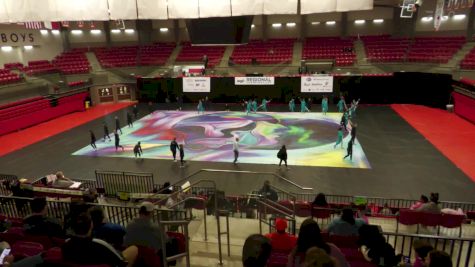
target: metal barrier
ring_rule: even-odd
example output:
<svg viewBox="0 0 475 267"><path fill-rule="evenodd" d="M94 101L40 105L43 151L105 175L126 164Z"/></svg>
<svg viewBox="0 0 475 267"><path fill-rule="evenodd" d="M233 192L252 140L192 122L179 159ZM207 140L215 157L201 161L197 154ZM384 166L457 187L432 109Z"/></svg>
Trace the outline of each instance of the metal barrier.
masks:
<svg viewBox="0 0 475 267"><path fill-rule="evenodd" d="M116 196L117 192L140 193L149 192L153 192L154 188L154 179L152 173L134 173L130 172L110 171L97 171L96 169L95 174L97 183L96 187L103 188L106 196Z"/></svg>
<svg viewBox="0 0 475 267"><path fill-rule="evenodd" d="M383 232L383 235L386 236L387 242L393 246L396 251L396 254L402 254L410 257L415 258L413 251L413 241L418 239L423 240L432 245L437 250L444 251L452 257L453 267L463 267L475 266L475 249L474 245L475 239L471 239L448 237L413 234L407 234Z"/></svg>
<svg viewBox="0 0 475 267"><path fill-rule="evenodd" d="M168 267L168 263L184 257L186 258L186 266L189 267L191 266L190 263L189 238L188 226L189 222L189 221L185 220L180 220L182 221L162 221L160 224L160 228L161 226L162 233L166 233L166 227L169 226L181 226L184 228L185 242L185 252L175 255L168 257L166 255L166 243L164 238L161 239L162 247L162 255L164 266L164 267Z"/></svg>
<svg viewBox="0 0 475 267"><path fill-rule="evenodd" d="M207 213L206 204L207 200L203 198L190 196L191 197L186 197L186 198L180 201L169 207L167 208L172 209L179 206L183 204L185 209L189 209L190 211L190 218L192 219L193 217L191 211L191 210L193 207L194 206L188 207L187 208L187 203L190 203L190 201L197 201L202 203L204 208L203 209L204 230L205 239L203 240L207 241Z"/></svg>
<svg viewBox="0 0 475 267"><path fill-rule="evenodd" d="M9 195L11 194L11 190L8 188L9 184L13 181L18 180L18 178L16 175L4 174L0 174L0 194L3 195Z"/></svg>

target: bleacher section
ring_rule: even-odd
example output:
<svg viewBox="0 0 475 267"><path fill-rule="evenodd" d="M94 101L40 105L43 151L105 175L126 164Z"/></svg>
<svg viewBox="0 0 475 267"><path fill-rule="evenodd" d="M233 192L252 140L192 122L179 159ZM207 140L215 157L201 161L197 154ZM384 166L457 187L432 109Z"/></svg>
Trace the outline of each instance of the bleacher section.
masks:
<svg viewBox="0 0 475 267"><path fill-rule="evenodd" d="M63 74L73 74L90 73L90 66L88 61L85 55L86 49L73 49L70 51L64 52L56 57L52 62L57 69Z"/></svg>
<svg viewBox="0 0 475 267"><path fill-rule="evenodd" d="M57 69L50 61L46 60L38 60L34 61L29 61L27 66L23 67L22 71L26 73L28 75L34 75L41 74L54 73L59 71Z"/></svg>
<svg viewBox="0 0 475 267"><path fill-rule="evenodd" d="M354 64L356 60L356 55L354 51L353 44L353 40L348 40L342 39L338 37L321 37L317 38L307 38L303 45L303 50L302 59L307 60L312 60L329 59L334 60L336 66L350 66Z"/></svg>
<svg viewBox="0 0 475 267"><path fill-rule="evenodd" d="M11 63L5 63L4 66L5 69L11 70L15 69L20 70L23 68L23 64L18 62L15 62Z"/></svg>
<svg viewBox="0 0 475 267"><path fill-rule="evenodd" d="M187 43L182 43L182 47L180 52L176 59L176 62L190 62L203 63L203 58L205 54L208 58L208 68L211 68L219 64L223 56L225 50L225 46L192 46L191 43L185 42Z"/></svg>
<svg viewBox="0 0 475 267"><path fill-rule="evenodd" d="M373 63L392 62L404 62L425 63L444 64L448 62L461 47L465 44L466 40L464 36L444 37L417 37L412 40L408 38L393 38L388 35L382 35L380 36L366 36L360 37L364 44L368 61Z"/></svg>
<svg viewBox="0 0 475 267"><path fill-rule="evenodd" d="M257 64L270 64L289 63L292 61L293 49L295 39L271 39L267 41L255 40L250 41L249 44L235 47L231 57L232 57L234 64L249 64L253 63L254 58Z"/></svg>
<svg viewBox="0 0 475 267"><path fill-rule="evenodd" d="M2 85L14 83L19 82L22 80L18 74L12 72L8 69L0 69L0 85Z"/></svg>
<svg viewBox="0 0 475 267"><path fill-rule="evenodd" d="M475 48L474 48L466 55L465 55L464 59L461 61L460 66L463 69L475 69Z"/></svg>
<svg viewBox="0 0 475 267"><path fill-rule="evenodd" d="M159 43L149 46L132 46L118 47L106 48L104 47L93 49L102 67L106 68L123 67L137 66L160 65L164 65L175 47L175 44L171 43Z"/></svg>

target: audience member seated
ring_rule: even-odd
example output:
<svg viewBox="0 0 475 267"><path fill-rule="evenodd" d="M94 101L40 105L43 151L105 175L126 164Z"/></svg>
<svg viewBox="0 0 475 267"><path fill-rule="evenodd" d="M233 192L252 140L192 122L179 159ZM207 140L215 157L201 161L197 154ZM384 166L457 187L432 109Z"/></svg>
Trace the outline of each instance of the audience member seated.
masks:
<svg viewBox="0 0 475 267"><path fill-rule="evenodd" d="M316 247L311 247L313 248L308 249L305 255L305 259L304 266L307 267L336 267L337 265L335 259L328 255L323 249Z"/></svg>
<svg viewBox="0 0 475 267"><path fill-rule="evenodd" d="M64 216L64 231L67 236L73 235L73 231L72 226L74 222L79 215L83 213L86 213L91 207L91 205L84 203L86 202L81 201L73 200L75 201L71 201L69 211L69 213Z"/></svg>
<svg viewBox="0 0 475 267"><path fill-rule="evenodd" d="M162 248L162 244L161 242L162 238L166 238L164 234L161 230L159 226L152 221L152 214L155 208L152 202L143 202L140 206L139 213L139 217L135 219L127 225L126 229L126 233L124 239L124 244L128 246L132 245L148 247L154 249L158 253Z"/></svg>
<svg viewBox="0 0 475 267"><path fill-rule="evenodd" d="M78 264L91 265L107 264L111 266L125 266L132 267L138 255L138 248L135 246L131 246L127 248L121 253L117 251L105 241L91 237L93 225L90 216L85 213L79 215L73 223L74 236L67 240L65 244L61 247L63 258L66 261Z"/></svg>
<svg viewBox="0 0 475 267"><path fill-rule="evenodd" d="M389 216L394 214L393 213L391 209L389 207L387 203L385 203L383 207L384 208L380 210L379 213L381 215L385 215Z"/></svg>
<svg viewBox="0 0 475 267"><path fill-rule="evenodd" d="M38 197L33 199L30 203L32 214L28 216L23 219L25 233L32 235L46 235L56 237L60 237L64 236L62 228L59 222L55 219L47 216L47 205L46 198L42 197Z"/></svg>
<svg viewBox="0 0 475 267"><path fill-rule="evenodd" d="M270 181L266 180L264 183L263 187L258 191L259 195L261 195L265 198L272 201L276 201L278 200L278 196L276 191L270 187Z"/></svg>
<svg viewBox="0 0 475 267"><path fill-rule="evenodd" d="M123 239L125 234L125 229L120 225L106 222L103 209L97 206L90 209L89 213L91 217L93 225L93 229L92 236L105 241L117 248L121 247L123 243Z"/></svg>
<svg viewBox="0 0 475 267"><path fill-rule="evenodd" d="M345 210L344 208L340 217L334 219L329 225L327 230L330 234L343 236L358 235L358 229L363 225L367 223L364 220L359 218L354 218L354 214L352 209L346 208Z"/></svg>
<svg viewBox="0 0 475 267"><path fill-rule="evenodd" d="M429 244L425 241L421 240L414 240L413 245L413 246L415 253L415 260L413 266L414 267L423 267L425 266L425 262L428 255L434 248Z"/></svg>
<svg viewBox="0 0 475 267"><path fill-rule="evenodd" d="M391 267L395 266L398 262L396 258L394 249L391 245L387 243L383 235L379 232L379 228L374 225L362 225L359 230L359 238L358 242L360 247L360 250L366 260L375 264L378 266Z"/></svg>
<svg viewBox="0 0 475 267"><path fill-rule="evenodd" d="M272 247L269 239L259 234L253 234L248 237L245 241L242 252L242 262L244 267L265 267L272 251Z"/></svg>
<svg viewBox="0 0 475 267"><path fill-rule="evenodd" d="M59 171L56 174L56 179L53 181L52 186L58 188L69 188L74 182L70 179L64 176L63 172Z"/></svg>
<svg viewBox="0 0 475 267"><path fill-rule="evenodd" d="M170 182L166 182L163 184L163 188L161 192L159 193L164 194L170 194L172 193L172 189L170 188L171 186Z"/></svg>
<svg viewBox="0 0 475 267"><path fill-rule="evenodd" d="M421 206L429 201L427 196L423 195L421 195L420 200L413 204L410 208L411 210L415 210L421 207Z"/></svg>
<svg viewBox="0 0 475 267"><path fill-rule="evenodd" d="M430 200L429 202L424 204L415 210L419 211L433 213L441 213L441 208L439 205L439 194L437 193L431 193L430 196Z"/></svg>
<svg viewBox="0 0 475 267"><path fill-rule="evenodd" d="M431 267L451 267L453 266L451 256L446 253L447 252L434 250L429 253L429 255L426 259L426 265L424 266Z"/></svg>
<svg viewBox="0 0 475 267"><path fill-rule="evenodd" d="M317 194L317 195L312 203L312 207L327 208L331 207L328 205L325 194L321 193Z"/></svg>
<svg viewBox="0 0 475 267"><path fill-rule="evenodd" d="M307 250L313 247L317 247L322 249L329 255L335 258L337 263L337 266L342 267L348 267L349 265L344 256L338 247L331 243L326 243L322 238L320 229L317 223L313 219L309 218L302 222L299 232L297 241L297 245L292 251L289 256L288 262L287 266L300 266L305 260L305 254Z"/></svg>
<svg viewBox="0 0 475 267"><path fill-rule="evenodd" d="M179 202L183 200L182 194L180 193L175 193L178 191L175 191L168 197L165 205L168 209L172 209L176 210L181 209L184 207L184 203L178 204Z"/></svg>
<svg viewBox="0 0 475 267"><path fill-rule="evenodd" d="M286 233L287 224L287 220L286 220L282 218L277 218L275 223L275 227L277 232L267 234L266 237L270 239L273 251L274 250L285 252L289 252L295 247L297 240L297 238L293 235Z"/></svg>
<svg viewBox="0 0 475 267"><path fill-rule="evenodd" d="M37 255L24 258L18 261L15 261L15 257L10 253L10 254L5 256L2 263L1 263L3 267L31 267L43 263L43 259L41 253ZM5 249L11 249L10 245L6 242L0 242L0 253L1 255L4 250Z"/></svg>

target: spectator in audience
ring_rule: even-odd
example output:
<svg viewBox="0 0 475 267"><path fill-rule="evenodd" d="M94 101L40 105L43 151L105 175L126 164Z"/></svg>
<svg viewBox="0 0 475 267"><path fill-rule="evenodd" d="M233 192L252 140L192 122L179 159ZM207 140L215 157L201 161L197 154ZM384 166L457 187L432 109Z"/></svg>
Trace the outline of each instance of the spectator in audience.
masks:
<svg viewBox="0 0 475 267"><path fill-rule="evenodd" d="M64 231L68 237L74 234L72 227L73 224L76 219L80 214L85 213L88 211L91 206L82 201L79 201L75 200L70 203L69 213L64 216Z"/></svg>
<svg viewBox="0 0 475 267"><path fill-rule="evenodd" d="M128 246L133 245L142 246L147 247L153 249L157 254L162 248L162 238L166 238L162 232L160 228L156 223L152 222L152 214L155 208L154 204L150 202L143 202L140 206L139 213L139 217L135 219L127 225L126 229L126 233L124 239L124 244Z"/></svg>
<svg viewBox="0 0 475 267"><path fill-rule="evenodd" d="M334 259L326 253L323 249L316 247L311 247L313 248L308 249L306 253L305 254L305 258L304 267L336 267L337 265Z"/></svg>
<svg viewBox="0 0 475 267"><path fill-rule="evenodd" d="M105 241L91 237L93 224L90 217L85 213L81 213L75 220L72 225L74 235L61 247L63 259L70 262L83 265L106 264L112 266L125 266L124 262L129 267L133 266L138 254L138 248L135 246L131 246L127 248L121 253L117 251Z"/></svg>
<svg viewBox="0 0 475 267"><path fill-rule="evenodd" d="M437 193L431 193L430 196L430 200L429 202L424 204L415 210L419 211L433 213L439 213L441 212L441 208L439 205L439 194Z"/></svg>
<svg viewBox="0 0 475 267"><path fill-rule="evenodd" d="M349 265L344 256L338 247L331 243L326 243L322 238L320 229L317 223L312 218L308 218L302 222L299 232L297 241L297 245L292 251L289 256L288 262L287 266L300 266L305 260L305 254L309 248L316 247L322 249L329 255L336 259L337 266L342 267L348 267Z"/></svg>
<svg viewBox="0 0 475 267"><path fill-rule="evenodd" d="M35 197L30 203L32 214L28 216L23 219L25 233L33 235L46 235L56 237L62 237L64 236L62 228L59 222L55 219L47 216L47 205L46 198L42 197Z"/></svg>
<svg viewBox="0 0 475 267"><path fill-rule="evenodd" d="M415 253L415 260L413 266L414 267L424 267L425 265L426 258L430 252L434 249L431 245L426 242L422 240L415 240L414 239L413 246Z"/></svg>
<svg viewBox="0 0 475 267"><path fill-rule="evenodd" d="M182 194L177 191L176 191L171 194L170 195L167 200L165 206L170 209L178 209L183 208L184 204L185 203L179 204L178 203L183 200L182 195Z"/></svg>
<svg viewBox="0 0 475 267"><path fill-rule="evenodd" d="M270 243L270 240L262 235L258 234L253 234L248 237L245 241L242 252L242 262L244 267L265 267L269 258L271 253L272 247Z"/></svg>
<svg viewBox="0 0 475 267"><path fill-rule="evenodd" d="M329 204L327 202L326 197L324 193L319 193L317 195L312 203L313 208L314 207L329 208Z"/></svg>
<svg viewBox="0 0 475 267"><path fill-rule="evenodd" d="M391 245L387 243L383 235L379 231L378 227L374 225L362 225L359 230L359 238L358 243L360 247L360 250L366 260L375 264L378 266L391 267L395 266L398 261L395 255L394 249Z"/></svg>
<svg viewBox="0 0 475 267"><path fill-rule="evenodd" d="M287 220L286 220L282 218L277 218L275 222L275 224L276 232L267 234L266 236L271 242L272 248L273 250L277 250L285 252L289 252L295 247L297 239L294 235L289 235L291 234L286 233L287 225Z"/></svg>
<svg viewBox="0 0 475 267"><path fill-rule="evenodd" d="M335 218L329 225L327 230L330 234L343 236L358 235L358 230L362 225L366 224L364 220L359 218L354 218L354 214L352 209L348 208L343 209L341 216L339 218Z"/></svg>
<svg viewBox="0 0 475 267"><path fill-rule="evenodd" d="M106 222L103 209L99 206L96 206L88 210L92 220L93 226L92 236L99 239L103 240L107 242L116 248L120 248L122 246L125 233L125 229L120 225Z"/></svg>
<svg viewBox="0 0 475 267"><path fill-rule="evenodd" d="M98 193L97 195L97 190L94 188L86 188L83 195L83 202L86 203L97 203Z"/></svg>
<svg viewBox="0 0 475 267"><path fill-rule="evenodd" d="M429 267L451 267L453 266L451 258L446 252L442 251L432 250L434 251L431 251L426 259L426 266Z"/></svg>
<svg viewBox="0 0 475 267"><path fill-rule="evenodd" d="M269 179L268 181L267 179L264 183L263 187L258 191L259 195L261 195L265 198L272 201L276 201L278 200L278 196L276 191L271 187Z"/></svg>
<svg viewBox="0 0 475 267"><path fill-rule="evenodd" d="M62 171L58 171L55 176L56 176L55 179L52 184L53 187L62 188L69 188L74 182L70 179L64 176L64 175Z"/></svg>
<svg viewBox="0 0 475 267"><path fill-rule="evenodd" d="M43 259L41 253L37 255L33 256L26 257L18 261L15 261L15 257L14 257L11 252L9 255L6 255L1 263L3 267L29 267L36 266L43 263ZM6 242L0 242L0 254L2 254L5 249L11 249L10 245Z"/></svg>
<svg viewBox="0 0 475 267"><path fill-rule="evenodd" d="M384 215L389 215L387 216L393 215L393 213L391 209L389 207L387 203L385 203L383 207L384 208L380 210L379 213L379 214Z"/></svg>
<svg viewBox="0 0 475 267"><path fill-rule="evenodd" d="M165 182L163 185L163 189L161 190L161 194L170 194L172 193L172 189L170 188L171 186L170 182Z"/></svg>
<svg viewBox="0 0 475 267"><path fill-rule="evenodd" d="M427 196L423 195L421 195L420 200L419 200L410 207L411 210L415 210L421 207L421 206L429 201Z"/></svg>

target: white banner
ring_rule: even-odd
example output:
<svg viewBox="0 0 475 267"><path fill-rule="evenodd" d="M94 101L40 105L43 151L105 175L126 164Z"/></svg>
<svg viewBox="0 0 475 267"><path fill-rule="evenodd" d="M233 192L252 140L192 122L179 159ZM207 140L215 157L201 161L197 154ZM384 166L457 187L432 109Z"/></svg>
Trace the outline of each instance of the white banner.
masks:
<svg viewBox="0 0 475 267"><path fill-rule="evenodd" d="M270 15L275 14L297 14L298 1L296 0L264 0L264 14Z"/></svg>
<svg viewBox="0 0 475 267"><path fill-rule="evenodd" d="M42 40L41 38L38 30L0 30L0 45L14 46L33 45L40 45L42 44Z"/></svg>
<svg viewBox="0 0 475 267"><path fill-rule="evenodd" d="M230 1L216 0L199 0L199 14L200 18L215 17L227 17L231 16L231 5Z"/></svg>
<svg viewBox="0 0 475 267"><path fill-rule="evenodd" d="M210 77L183 77L183 92L210 92L211 90L210 81L211 81Z"/></svg>
<svg viewBox="0 0 475 267"><path fill-rule="evenodd" d="M164 20L168 19L167 0L137 0L138 14L138 18L141 19L155 19Z"/></svg>
<svg viewBox="0 0 475 267"><path fill-rule="evenodd" d="M274 77L235 77L235 85L274 85L275 80Z"/></svg>
<svg viewBox="0 0 475 267"><path fill-rule="evenodd" d="M333 92L333 76L302 76L301 79L301 92L304 93L329 93Z"/></svg>
<svg viewBox="0 0 475 267"><path fill-rule="evenodd" d="M253 15L261 15L263 12L263 0L231 0L232 16Z"/></svg>
<svg viewBox="0 0 475 267"><path fill-rule="evenodd" d="M117 20L121 19L123 20L128 19L133 20L137 19L137 5L136 1L124 0L108 0L108 3L110 15L110 19L113 20Z"/></svg>

